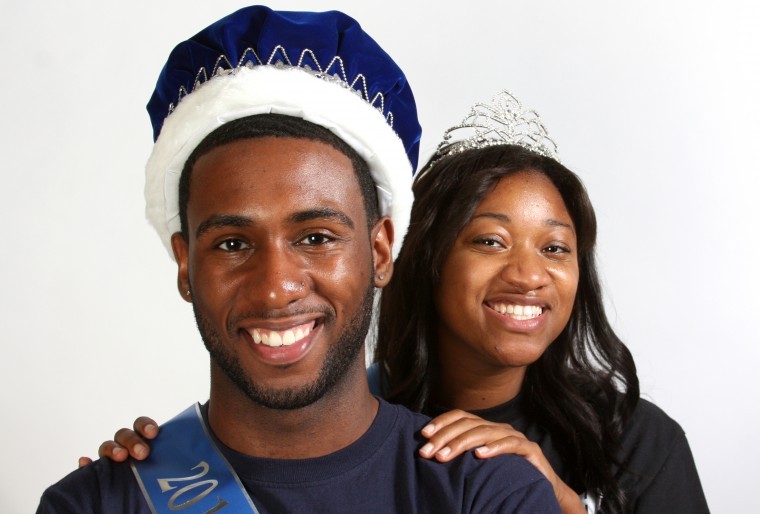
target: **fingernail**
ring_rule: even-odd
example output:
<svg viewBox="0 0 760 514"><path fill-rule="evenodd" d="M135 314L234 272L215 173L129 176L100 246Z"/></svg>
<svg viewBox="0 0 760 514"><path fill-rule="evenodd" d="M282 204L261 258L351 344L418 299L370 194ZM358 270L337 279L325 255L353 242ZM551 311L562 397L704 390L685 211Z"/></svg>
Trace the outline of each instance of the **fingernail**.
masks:
<svg viewBox="0 0 760 514"><path fill-rule="evenodd" d="M449 447L445 447L440 450L439 450L437 454L442 457L446 457L447 456L451 453L451 449Z"/></svg>
<svg viewBox="0 0 760 514"><path fill-rule="evenodd" d="M427 443L420 449L420 453L426 456L429 456L433 449L433 444L431 443Z"/></svg>
<svg viewBox="0 0 760 514"><path fill-rule="evenodd" d="M434 433L435 429L435 426L432 424L428 424L421 431L423 435L426 435Z"/></svg>
<svg viewBox="0 0 760 514"><path fill-rule="evenodd" d="M480 456L483 456L488 454L491 453L491 449L487 446L482 446L475 449L475 453Z"/></svg>
<svg viewBox="0 0 760 514"><path fill-rule="evenodd" d="M139 443L135 445L134 450L138 457L144 457L147 452L147 447Z"/></svg>
<svg viewBox="0 0 760 514"><path fill-rule="evenodd" d="M146 432L151 433L149 434L154 434L158 431L158 427L157 426L152 424L148 424L145 428Z"/></svg>

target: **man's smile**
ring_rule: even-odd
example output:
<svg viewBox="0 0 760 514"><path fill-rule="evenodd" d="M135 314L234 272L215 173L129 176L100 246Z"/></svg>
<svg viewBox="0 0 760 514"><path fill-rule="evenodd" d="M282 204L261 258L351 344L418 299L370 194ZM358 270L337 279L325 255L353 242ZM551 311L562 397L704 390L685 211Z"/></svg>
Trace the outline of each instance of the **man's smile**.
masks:
<svg viewBox="0 0 760 514"><path fill-rule="evenodd" d="M263 344L270 347L289 346L299 341L308 336L315 326L316 323L313 319L311 322L303 324L284 330L277 330L261 328L255 328L247 329L255 344Z"/></svg>

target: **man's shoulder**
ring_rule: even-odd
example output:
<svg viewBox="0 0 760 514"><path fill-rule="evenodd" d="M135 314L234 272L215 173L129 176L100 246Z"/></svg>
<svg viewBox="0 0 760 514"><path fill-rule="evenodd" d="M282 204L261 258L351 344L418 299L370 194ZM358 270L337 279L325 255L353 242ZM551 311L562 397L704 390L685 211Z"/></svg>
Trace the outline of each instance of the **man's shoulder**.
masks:
<svg viewBox="0 0 760 514"><path fill-rule="evenodd" d="M381 415L394 417L399 429L410 429L414 431L420 431L431 419L429 416L415 412L402 405L391 403L377 396L380 406L380 411Z"/></svg>
<svg viewBox="0 0 760 514"><path fill-rule="evenodd" d="M416 452L402 453L398 456L405 456L410 460L431 463L433 469L443 468L450 472L478 473L480 468L485 469L484 474L493 473L500 475L515 475L519 482L540 479L544 476L524 458L514 455L501 455L487 459L476 458L473 452L467 452L460 458L448 463L441 463L437 461L423 458ZM380 400L386 405L386 411L396 417L396 436L402 439L406 439L421 447L428 439L421 435L422 428L430 421L430 417L410 410L405 407Z"/></svg>
<svg viewBox="0 0 760 514"><path fill-rule="evenodd" d="M104 458L71 473L49 488L43 494L36 514L91 513L150 513L148 507L144 500L128 463L114 463Z"/></svg>
<svg viewBox="0 0 760 514"><path fill-rule="evenodd" d="M446 463L420 457L418 450L427 440L419 432L431 418L397 405L388 404L397 417L397 436L404 446L410 444L414 447L394 452L397 463L396 485L400 487L405 478L411 487L417 488L420 496L439 498L445 511L455 505L462 505L465 512L559 512L551 485L540 472L525 459L515 455L502 455L487 459L477 458L473 452L467 452L458 458Z"/></svg>
<svg viewBox="0 0 760 514"><path fill-rule="evenodd" d="M477 470L482 467L492 474L494 468L499 470L496 474L512 474L530 481L536 478L540 479L544 476L524 458L512 454L500 455L487 459L477 458L473 452L466 452L461 459L457 459L447 464L442 464L437 461L421 457L417 451L407 455L410 460L420 461L438 465L437 467L450 467L458 470ZM410 439L421 446L428 439L421 435L421 429L430 421L430 417L410 410L405 407L380 400L388 406L387 410L391 412L396 416L398 437Z"/></svg>
<svg viewBox="0 0 760 514"><path fill-rule="evenodd" d="M454 461L445 464L429 461L431 469L447 467L448 480L454 478L462 484L464 496L464 505L470 505L466 512L560 512L550 483L535 467L522 457L513 454L501 455L485 459L477 458L471 450Z"/></svg>

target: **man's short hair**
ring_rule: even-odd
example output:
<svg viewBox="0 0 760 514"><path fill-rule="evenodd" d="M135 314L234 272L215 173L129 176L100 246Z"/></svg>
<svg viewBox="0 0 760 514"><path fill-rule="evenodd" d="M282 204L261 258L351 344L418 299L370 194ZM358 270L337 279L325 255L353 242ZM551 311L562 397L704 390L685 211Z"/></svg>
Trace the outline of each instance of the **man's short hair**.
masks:
<svg viewBox="0 0 760 514"><path fill-rule="evenodd" d="M240 140L267 137L278 137L302 139L322 142L341 152L350 159L361 191L369 230L370 231L380 217L376 187L367 164L353 148L328 129L300 118L278 114L260 114L246 117L231 121L212 131L192 152L184 165L179 184L179 211L182 236L188 241L187 208L189 197L192 169L199 158L215 148Z"/></svg>

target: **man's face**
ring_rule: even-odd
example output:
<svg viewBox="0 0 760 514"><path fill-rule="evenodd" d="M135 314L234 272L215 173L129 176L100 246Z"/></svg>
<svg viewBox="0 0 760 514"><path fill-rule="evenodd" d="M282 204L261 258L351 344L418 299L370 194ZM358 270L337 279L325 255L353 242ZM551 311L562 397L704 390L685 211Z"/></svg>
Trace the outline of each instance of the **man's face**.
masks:
<svg viewBox="0 0 760 514"><path fill-rule="evenodd" d="M199 329L217 367L251 399L269 408L291 409L305 406L322 397L353 365L364 365L361 351L370 317L375 274L390 276L390 222L385 218L369 233L360 190L349 158L326 143L303 139L267 137L241 140L215 148L198 159L192 171L187 209L189 242L176 233L172 241L179 268L179 287L192 290L192 300Z"/></svg>

